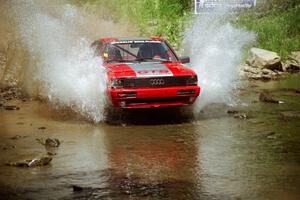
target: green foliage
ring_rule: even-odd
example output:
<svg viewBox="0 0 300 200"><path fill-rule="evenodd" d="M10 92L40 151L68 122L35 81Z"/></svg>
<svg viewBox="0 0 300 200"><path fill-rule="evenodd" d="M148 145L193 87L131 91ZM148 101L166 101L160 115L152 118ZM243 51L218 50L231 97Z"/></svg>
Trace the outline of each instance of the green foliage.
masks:
<svg viewBox="0 0 300 200"><path fill-rule="evenodd" d="M169 40L173 45L178 46L180 44L185 24L189 19L192 15L191 9L192 5L192 0L124 0L72 0L75 2L83 6L91 5L100 7L101 6L106 7L111 13L114 19L117 20L123 19L128 20L135 25L138 30L142 35L149 36L161 36Z"/></svg>
<svg viewBox="0 0 300 200"><path fill-rule="evenodd" d="M268 5L264 4L257 8L243 13L238 17L237 24L238 26L243 27L256 32L258 36L257 45L258 47L266 49L273 51L278 52L283 59L286 59L291 51L300 50L300 10L299 1L292 0L288 0L284 2L277 0L268 1Z"/></svg>

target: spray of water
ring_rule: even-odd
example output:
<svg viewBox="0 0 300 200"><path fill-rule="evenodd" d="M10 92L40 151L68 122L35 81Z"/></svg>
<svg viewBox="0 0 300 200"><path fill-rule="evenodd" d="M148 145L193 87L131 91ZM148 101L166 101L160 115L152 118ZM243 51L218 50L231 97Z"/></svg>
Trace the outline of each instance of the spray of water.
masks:
<svg viewBox="0 0 300 200"><path fill-rule="evenodd" d="M57 106L70 108L75 111L96 122L102 121L104 117L103 112L105 102L105 74L100 57L95 57L94 52L90 47L91 41L87 38L81 35L78 29L78 23L85 23L76 7L69 5L60 5L59 11L51 12L38 4L38 1L25 1L19 8L15 7L17 12L16 14L21 36L21 40L29 53L31 66L27 68L27 86L38 85L38 95L48 99L52 103Z"/></svg>
<svg viewBox="0 0 300 200"><path fill-rule="evenodd" d="M255 34L242 29L235 28L227 19L230 10L224 10L222 11L218 10L216 12L197 16L194 21L191 27L190 27L185 31L183 44L190 51L191 57L191 64L198 75L199 83L202 90L201 94L196 103L195 111L199 111L209 103L223 103L230 104L234 102L234 98L232 98L232 90L237 86L238 74L238 70L237 68L241 61L242 57L243 47L255 41Z"/></svg>

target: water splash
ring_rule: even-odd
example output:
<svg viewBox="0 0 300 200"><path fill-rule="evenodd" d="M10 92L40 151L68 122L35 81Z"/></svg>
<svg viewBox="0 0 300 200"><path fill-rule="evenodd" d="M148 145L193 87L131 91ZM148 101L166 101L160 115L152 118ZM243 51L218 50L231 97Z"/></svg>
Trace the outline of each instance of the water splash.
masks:
<svg viewBox="0 0 300 200"><path fill-rule="evenodd" d="M228 18L229 11L222 11L218 10L216 12L197 16L194 20L193 24L185 31L183 44L190 51L191 59L191 65L198 75L199 83L202 89L201 94L196 103L196 113L208 104L213 103L225 103L229 104L234 102L232 95L232 90L237 86L238 72L237 68L242 59L243 46L244 47L255 41L255 34L235 27L227 20Z"/></svg>
<svg viewBox="0 0 300 200"><path fill-rule="evenodd" d="M105 75L101 58L94 56L94 52L90 47L91 41L87 38L81 35L77 25L83 22L79 12L76 7L69 5L63 5L59 7L59 11L51 12L43 6L38 5L38 1L27 1L15 9L20 30L21 40L29 53L31 66L28 66L27 73L32 77L28 77L27 86L38 86L38 95L48 99L52 103L61 107L65 107L70 108L75 111L96 122L103 120L104 116L103 112L106 99L105 96Z"/></svg>

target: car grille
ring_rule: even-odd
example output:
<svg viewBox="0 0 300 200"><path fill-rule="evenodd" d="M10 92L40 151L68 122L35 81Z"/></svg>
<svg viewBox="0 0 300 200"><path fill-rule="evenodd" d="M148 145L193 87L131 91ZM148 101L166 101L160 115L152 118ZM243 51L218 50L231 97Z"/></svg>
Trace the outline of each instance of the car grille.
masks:
<svg viewBox="0 0 300 200"><path fill-rule="evenodd" d="M191 77L189 76L170 76L168 77L160 77L140 78L126 78L122 79L123 84L124 88L135 88L148 87L153 88L162 87L181 86L186 86L187 84L187 80Z"/></svg>

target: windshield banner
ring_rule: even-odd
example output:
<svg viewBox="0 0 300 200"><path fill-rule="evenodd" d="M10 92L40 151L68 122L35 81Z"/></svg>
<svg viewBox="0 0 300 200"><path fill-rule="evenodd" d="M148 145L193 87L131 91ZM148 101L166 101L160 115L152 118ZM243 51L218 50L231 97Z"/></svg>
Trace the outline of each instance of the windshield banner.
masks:
<svg viewBox="0 0 300 200"><path fill-rule="evenodd" d="M234 10L237 10L249 8L256 6L256 0L195 0L195 14L198 14L204 12L208 12L212 11L216 9L227 8Z"/></svg>

